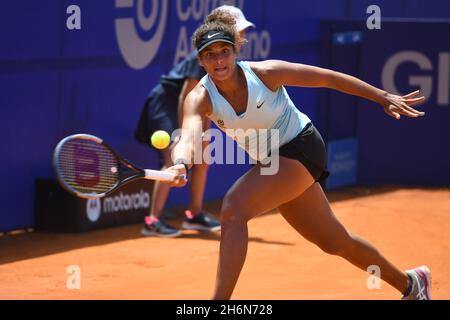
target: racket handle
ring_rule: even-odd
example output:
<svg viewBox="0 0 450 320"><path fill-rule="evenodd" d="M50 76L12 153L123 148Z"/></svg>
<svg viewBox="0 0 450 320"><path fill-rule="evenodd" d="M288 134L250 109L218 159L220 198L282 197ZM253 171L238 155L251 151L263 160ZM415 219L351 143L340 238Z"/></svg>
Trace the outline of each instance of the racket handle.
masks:
<svg viewBox="0 0 450 320"><path fill-rule="evenodd" d="M148 179L162 181L173 181L175 178L175 174L169 172L158 170L145 169L145 178Z"/></svg>

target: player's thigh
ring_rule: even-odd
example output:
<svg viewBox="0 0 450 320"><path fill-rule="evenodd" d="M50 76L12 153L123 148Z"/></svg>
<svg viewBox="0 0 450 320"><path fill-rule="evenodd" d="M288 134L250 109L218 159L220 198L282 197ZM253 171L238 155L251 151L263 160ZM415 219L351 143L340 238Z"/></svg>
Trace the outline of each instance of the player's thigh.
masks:
<svg viewBox="0 0 450 320"><path fill-rule="evenodd" d="M335 216L325 195L319 183L314 183L311 187L302 194L296 198L279 206L278 208L283 217L287 220L289 224L293 227L306 239L323 247L328 247L333 243L337 245L339 240L346 241L349 235L345 228Z"/></svg>
<svg viewBox="0 0 450 320"><path fill-rule="evenodd" d="M261 165L256 165L234 183L226 195L223 202L222 213L234 214L235 213L244 214L244 219L248 220L257 215L277 207L281 204L296 198L313 184L314 180L303 164L296 160L280 157L278 173L273 175L261 175Z"/></svg>

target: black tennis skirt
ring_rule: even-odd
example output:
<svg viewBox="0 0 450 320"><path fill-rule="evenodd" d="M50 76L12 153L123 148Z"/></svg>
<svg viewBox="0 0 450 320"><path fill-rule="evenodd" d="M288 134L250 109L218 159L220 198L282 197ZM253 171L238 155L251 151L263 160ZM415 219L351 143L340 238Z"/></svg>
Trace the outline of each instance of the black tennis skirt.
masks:
<svg viewBox="0 0 450 320"><path fill-rule="evenodd" d="M325 144L320 134L310 121L305 127L300 134L279 149L279 155L290 159L294 159L300 161L305 166L312 176L315 181L320 181L329 176L329 171L327 171L327 153Z"/></svg>

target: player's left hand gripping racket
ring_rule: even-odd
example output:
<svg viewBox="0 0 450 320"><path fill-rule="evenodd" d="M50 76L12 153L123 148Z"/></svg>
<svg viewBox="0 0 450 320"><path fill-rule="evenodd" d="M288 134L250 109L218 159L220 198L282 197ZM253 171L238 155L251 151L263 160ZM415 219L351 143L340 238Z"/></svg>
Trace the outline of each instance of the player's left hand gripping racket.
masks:
<svg viewBox="0 0 450 320"><path fill-rule="evenodd" d="M179 176L169 172L157 170L141 169L119 155L101 139L92 135L82 134L75 134L67 137L60 141L55 149L53 157L53 162L57 177L60 183L66 190L75 195L82 198L95 198L102 197L113 191L118 187L133 180L140 178L170 182L176 179L185 179L185 175Z"/></svg>

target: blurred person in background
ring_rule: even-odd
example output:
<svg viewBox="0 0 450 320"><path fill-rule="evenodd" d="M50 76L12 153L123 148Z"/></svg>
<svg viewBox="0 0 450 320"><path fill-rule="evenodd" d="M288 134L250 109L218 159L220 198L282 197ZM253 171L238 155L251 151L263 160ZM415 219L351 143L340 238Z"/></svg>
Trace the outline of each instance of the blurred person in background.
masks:
<svg viewBox="0 0 450 320"><path fill-rule="evenodd" d="M141 143L149 146L150 137L155 131L164 130L170 135L181 126L183 115L183 103L186 96L198 83L205 74L204 68L199 65L196 50L185 59L176 65L168 74L162 75L157 86L152 89L144 104L135 133L135 138ZM185 213L185 218L181 228L209 232L219 231L221 227L219 222L214 216L203 209L203 201L207 177L208 165L203 163L194 166L190 179L190 203ZM170 185L155 181L149 215L145 217L144 226L141 233L145 236L174 237L181 235L181 231L168 224L160 218L164 209L170 189ZM236 28L241 37L245 39L247 29L256 27L253 23L247 20L242 11L237 7L225 5L217 8L211 12L226 12L232 15L236 21ZM158 150L162 170L173 165L170 154L174 144L172 143L167 149ZM203 132L210 127L210 120L206 118L203 124ZM215 17L220 20L220 14Z"/></svg>

